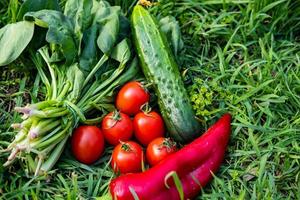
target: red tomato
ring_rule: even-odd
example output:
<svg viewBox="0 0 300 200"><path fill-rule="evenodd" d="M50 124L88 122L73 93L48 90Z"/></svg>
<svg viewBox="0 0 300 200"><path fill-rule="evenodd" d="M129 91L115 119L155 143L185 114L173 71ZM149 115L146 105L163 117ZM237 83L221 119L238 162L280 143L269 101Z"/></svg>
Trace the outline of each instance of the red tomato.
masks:
<svg viewBox="0 0 300 200"><path fill-rule="evenodd" d="M176 144L176 143L169 138L165 138L162 137L158 138L157 138L150 143L147 148L146 152L146 156L148 163L152 166L156 165L157 164L161 161L167 157L171 154L177 151Z"/></svg>
<svg viewBox="0 0 300 200"><path fill-rule="evenodd" d="M156 138L165 136L164 135L164 131L165 131L164 127L164 123L162 118L157 112L153 111L149 112L151 113L145 113L141 112L136 115L135 116L133 122L135 136L138 141L145 146L147 146L150 142Z"/></svg>
<svg viewBox="0 0 300 200"><path fill-rule="evenodd" d="M79 126L79 127L75 129L71 138L71 146L73 154L77 160L83 163L87 164L91 164L100 158L100 157L104 150L104 139L103 135L101 131L98 127L94 126Z"/></svg>
<svg viewBox="0 0 300 200"><path fill-rule="evenodd" d="M120 172L121 174L128 173L140 172L142 169L142 162L144 162L144 157L143 150L141 146L135 142L131 141L126 141L128 142L123 142L117 145L114 149L112 153L112 158L111 165L114 171L116 172Z"/></svg>
<svg viewBox="0 0 300 200"><path fill-rule="evenodd" d="M148 92L142 87L141 83L135 81L127 83L123 86L117 95L116 102L116 107L121 111L129 115L133 115L139 112L142 105L149 101L150 96Z"/></svg>
<svg viewBox="0 0 300 200"><path fill-rule="evenodd" d="M102 130L105 138L108 143L112 145L117 145L122 141L128 141L133 135L133 125L131 120L128 115L125 114L120 112L111 112L103 118L102 123Z"/></svg>

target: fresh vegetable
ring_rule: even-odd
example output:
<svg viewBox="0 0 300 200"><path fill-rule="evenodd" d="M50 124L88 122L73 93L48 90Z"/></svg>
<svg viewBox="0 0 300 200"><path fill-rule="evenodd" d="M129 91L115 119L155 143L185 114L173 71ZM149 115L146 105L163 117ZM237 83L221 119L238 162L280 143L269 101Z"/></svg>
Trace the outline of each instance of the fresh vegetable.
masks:
<svg viewBox="0 0 300 200"><path fill-rule="evenodd" d="M112 145L117 145L122 141L126 141L130 140L133 135L133 125L131 120L128 115L125 114L121 112L115 111L116 112L112 112L105 116L103 120L102 121L102 128L104 136L107 142Z"/></svg>
<svg viewBox="0 0 300 200"><path fill-rule="evenodd" d="M224 114L213 126L208 129L206 133L167 158L158 164L146 171L141 173L129 174L121 176L111 181L110 186L109 185L111 197L116 200L133 200L135 195L141 200L161 200L170 199L174 200L185 199L191 199L197 195L200 191L212 178L212 173L216 173L222 163L230 136L231 128L230 126L231 118L230 114Z"/></svg>
<svg viewBox="0 0 300 200"><path fill-rule="evenodd" d="M157 164L166 158L170 155L177 151L176 143L170 138L166 138L160 137L155 139L147 146L146 153L146 158L148 163L152 166L153 166Z"/></svg>
<svg viewBox="0 0 300 200"><path fill-rule="evenodd" d="M134 117L133 122L134 130L134 134L136 138L142 145L147 146L150 142L156 138L165 136L164 135L165 130L164 127L164 123L162 118L157 112L153 111L152 111L148 113L146 112L140 112Z"/></svg>
<svg viewBox="0 0 300 200"><path fill-rule="evenodd" d="M132 141L128 141L126 142L122 142L115 147L112 153L112 158L111 165L113 169L116 173L122 173L120 174L139 172L142 170L142 166L144 161L144 155L142 147L137 143Z"/></svg>
<svg viewBox="0 0 300 200"><path fill-rule="evenodd" d="M94 126L78 126L80 127L76 128L71 138L72 152L76 159L81 162L87 164L91 164L95 162L95 161L99 159L104 150L104 139L103 135L101 131L98 127Z"/></svg>
<svg viewBox="0 0 300 200"><path fill-rule="evenodd" d="M2 44L0 50L0 66L2 66L6 65L10 63L18 57L23 51L32 39L34 32L34 23L26 21L22 21L14 24L9 24L4 27L0 30L0 44ZM16 37L13 39L7 39L12 36L13 35ZM10 46L14 46L16 48L9 48ZM20 30L25 30L23 31L18 31Z"/></svg>
<svg viewBox="0 0 300 200"><path fill-rule="evenodd" d="M131 20L135 45L141 64L144 73L148 81L153 84L154 89L158 98L159 107L167 128L172 137L178 141L183 142L188 142L195 138L200 131L200 125L195 116L193 109L181 78L179 70L164 34L160 30L154 18L150 14L150 13L141 6L139 5L134 7Z"/></svg>
<svg viewBox="0 0 300 200"><path fill-rule="evenodd" d="M27 12L24 16L25 21L3 27L0 31L0 47L5 46L5 51L0 57L0 66L14 61L25 48L28 56L38 71L38 77L44 85L40 91L44 97L43 101L34 102L23 107L16 107L15 110L23 114L21 123L12 125L18 132L13 142L8 146L7 151L11 151L5 166L12 164L16 157L24 160L27 165L28 170L36 175L50 170L59 158L69 137L78 124L97 124L108 113L114 109L113 100L114 92L116 88L133 79L138 72L137 61L131 54L131 47L129 35L130 24L121 12L120 7L116 6L112 7L105 1L82 0L67 0L63 12L59 10L40 10L33 12ZM35 41L36 37L44 36L37 31L32 37L33 28L40 27L47 32L44 38L45 46L37 50L26 45L30 41Z"/></svg>
<svg viewBox="0 0 300 200"><path fill-rule="evenodd" d="M147 102L148 102L150 97L149 93L145 90L141 83L136 81L131 81L133 82L126 83L121 89L118 93L116 100L116 107L121 111L129 115L133 115L138 113L143 105Z"/></svg>

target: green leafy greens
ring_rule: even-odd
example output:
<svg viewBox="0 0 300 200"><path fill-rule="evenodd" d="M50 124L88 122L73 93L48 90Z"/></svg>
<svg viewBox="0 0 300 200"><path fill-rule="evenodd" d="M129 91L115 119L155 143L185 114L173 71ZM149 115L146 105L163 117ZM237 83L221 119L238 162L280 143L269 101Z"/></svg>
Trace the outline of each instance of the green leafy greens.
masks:
<svg viewBox="0 0 300 200"><path fill-rule="evenodd" d="M0 66L6 65L10 63L19 57L19 56L30 42L33 36L34 30L34 24L30 22L24 21L23 21L13 24L9 24L4 27L0 30ZM23 30L24 31L19 31L19 30Z"/></svg>
<svg viewBox="0 0 300 200"><path fill-rule="evenodd" d="M35 10L24 13L24 21L6 26L0 30L0 46L5 45L0 55L0 64L5 65L15 60L26 48L31 58L46 89L45 100L21 107L16 107L15 110L23 114L21 123L12 125L18 132L14 140L6 149L11 152L5 165L10 165L17 157L25 159L29 171L38 174L49 171L57 161L65 146L67 139L72 133L73 129L80 123L87 124L98 123L105 114L113 109L112 98L113 93L116 88L133 78L138 73L137 59L132 57L129 35L129 23L122 14L120 8L116 6L112 7L105 1L98 2L90 0L67 0L64 11L55 8L49 9L42 5ZM46 30L45 45L37 50L27 45L34 37L34 30L37 26ZM22 7L25 11L30 1L25 1ZM14 39L10 38L13 32ZM43 34L37 34L38 38Z"/></svg>

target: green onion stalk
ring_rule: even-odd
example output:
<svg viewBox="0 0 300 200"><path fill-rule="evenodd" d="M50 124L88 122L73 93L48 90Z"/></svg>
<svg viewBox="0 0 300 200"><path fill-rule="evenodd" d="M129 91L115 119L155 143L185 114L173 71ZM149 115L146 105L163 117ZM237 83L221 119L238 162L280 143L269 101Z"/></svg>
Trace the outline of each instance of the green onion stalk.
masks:
<svg viewBox="0 0 300 200"><path fill-rule="evenodd" d="M92 0L80 1L75 5L72 0L68 0L65 6L64 13L53 10L42 10L25 14L24 19L32 22L37 26L48 29L46 39L47 44L37 50L30 49L30 57L37 70L40 79L44 85L44 97L42 101L15 108L22 116L22 121L11 125L16 131L15 138L6 149L10 154L4 166L9 166L18 158L26 162L28 171L37 175L49 172L53 167L62 153L66 144L74 129L80 124L96 124L100 122L104 115L113 110L113 95L116 88L135 77L138 72L137 59L132 56L128 30L130 30L128 20L122 15L119 7L113 7L104 1L97 2Z"/></svg>

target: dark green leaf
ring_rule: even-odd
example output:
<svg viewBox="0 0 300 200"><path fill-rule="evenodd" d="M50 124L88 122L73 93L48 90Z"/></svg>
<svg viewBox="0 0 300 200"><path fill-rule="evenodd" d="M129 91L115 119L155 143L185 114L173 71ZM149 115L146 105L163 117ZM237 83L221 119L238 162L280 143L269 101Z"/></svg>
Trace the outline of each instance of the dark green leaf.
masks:
<svg viewBox="0 0 300 200"><path fill-rule="evenodd" d="M83 37L83 49L80 58L80 69L85 70L83 71L89 72L92 67L97 63L98 57L97 36L98 38L98 25L95 24L85 31Z"/></svg>
<svg viewBox="0 0 300 200"><path fill-rule="evenodd" d="M131 55L130 47L128 39L124 39L118 44L116 46L113 50L111 56L114 59L121 63L125 63L130 59Z"/></svg>
<svg viewBox="0 0 300 200"><path fill-rule="evenodd" d="M48 28L48 31L46 37L46 41L50 43L55 44L61 45L62 51L66 60L67 63L72 63L77 55L77 45L74 39L73 25L71 21L65 16L60 12L52 10L42 10L40 11L27 13L24 17L27 20L32 20L39 26L46 28Z"/></svg>
<svg viewBox="0 0 300 200"><path fill-rule="evenodd" d="M47 29L41 27L35 26L34 30L34 34L32 39L28 46L28 48L35 50L37 50L46 44L46 40L45 40L47 32Z"/></svg>
<svg viewBox="0 0 300 200"><path fill-rule="evenodd" d="M93 24L97 23L102 24L105 22L108 17L112 14L119 14L120 12L120 7L116 6L111 7L106 1L101 1L99 2L94 2L92 10L92 12L94 15Z"/></svg>
<svg viewBox="0 0 300 200"><path fill-rule="evenodd" d="M162 18L159 22L161 31L164 32L171 43L173 48L174 54L177 55L178 51L180 51L183 47L183 42L181 38L181 34L179 25L175 18L171 16L169 16Z"/></svg>
<svg viewBox="0 0 300 200"><path fill-rule="evenodd" d="M51 10L55 10L60 11L61 9L58 0L25 0L23 4L21 6L18 13L17 20L22 20L25 13L29 12L33 12L45 9ZM45 40L46 34L46 30L43 30L45 29L39 27L35 27L34 35L32 40L29 45L30 46L28 47L36 50L43 46L46 42Z"/></svg>
<svg viewBox="0 0 300 200"><path fill-rule="evenodd" d="M93 24L99 24L100 26L100 32L97 41L98 46L103 53L108 54L109 54L113 47L116 43L118 38L120 27L120 23L119 19L121 11L120 7L118 6L113 6L111 7L108 3L104 1L100 1L99 3L95 3L92 10L95 16L94 17Z"/></svg>
<svg viewBox="0 0 300 200"><path fill-rule="evenodd" d="M64 13L67 16L71 19L74 20L75 28L75 32L78 37L81 37L78 35L82 35L82 34L90 25L92 19L91 10L92 12L93 2L92 0L68 0L66 3Z"/></svg>
<svg viewBox="0 0 300 200"><path fill-rule="evenodd" d="M116 14L112 14L107 20L107 21L100 31L97 41L98 46L103 53L108 54L109 54L112 49L114 46L117 40L119 31L119 16Z"/></svg>
<svg viewBox="0 0 300 200"><path fill-rule="evenodd" d="M124 16L122 15L121 14L119 18L120 22L120 28L119 32L118 41L120 41L124 39L124 38L128 38L130 36L131 30L130 24L129 20Z"/></svg>
<svg viewBox="0 0 300 200"><path fill-rule="evenodd" d="M81 93L82 87L82 85L84 81L84 76L82 72L79 68L77 63L74 64L68 68L67 75L68 80L72 83L72 92L69 94L68 99L72 102L76 102L76 101L79 97Z"/></svg>
<svg viewBox="0 0 300 200"><path fill-rule="evenodd" d="M23 16L28 12L33 12L45 9L54 10L60 10L60 8L58 0L26 0L21 6L17 16L17 20L19 21L22 20Z"/></svg>
<svg viewBox="0 0 300 200"><path fill-rule="evenodd" d="M109 22L110 18L114 15L119 15L120 13L120 8L116 6L112 7L105 1L94 1L93 4L92 11L91 11L94 16L93 23L92 21L92 26L84 32L82 45L83 49L81 53L80 62L80 68L87 72L89 72L94 65L95 65L99 58L100 50L98 54L98 51L97 42L99 31L102 27L102 31L106 23ZM123 39L126 36L122 36ZM120 38L121 34L118 37ZM127 25L129 24L124 23Z"/></svg>
<svg viewBox="0 0 300 200"><path fill-rule="evenodd" d="M12 62L19 57L19 56L24 50L31 40L34 32L34 23L25 21L21 21L23 22L18 22L13 24L9 24L0 29L0 66L3 66L8 64Z"/></svg>

